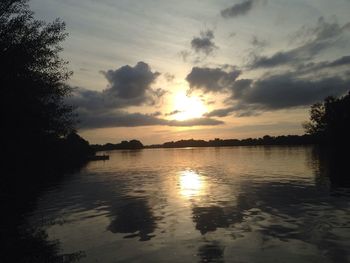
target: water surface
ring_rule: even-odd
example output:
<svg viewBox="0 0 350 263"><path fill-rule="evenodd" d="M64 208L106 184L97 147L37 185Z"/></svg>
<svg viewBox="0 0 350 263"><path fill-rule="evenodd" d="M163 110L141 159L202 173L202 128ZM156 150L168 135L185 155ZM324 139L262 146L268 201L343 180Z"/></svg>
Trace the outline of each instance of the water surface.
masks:
<svg viewBox="0 0 350 263"><path fill-rule="evenodd" d="M37 207L29 216L30 225L46 231L49 240L58 241L61 248L60 254L82 252L81 262L338 262L349 262L350 238L350 192L348 188L332 187L327 174L327 169L311 147L225 147L219 148L152 149L136 151L109 151L110 160L89 163L84 169L51 186L39 199Z"/></svg>

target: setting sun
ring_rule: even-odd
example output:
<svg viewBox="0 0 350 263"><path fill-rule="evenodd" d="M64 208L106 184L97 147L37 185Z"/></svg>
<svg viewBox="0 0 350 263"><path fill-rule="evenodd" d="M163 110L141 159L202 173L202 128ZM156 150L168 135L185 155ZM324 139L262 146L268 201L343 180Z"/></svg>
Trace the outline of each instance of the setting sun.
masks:
<svg viewBox="0 0 350 263"><path fill-rule="evenodd" d="M187 93L183 92L180 92L174 95L174 109L177 113L174 114L174 119L179 120L185 120L202 117L202 116L207 110L204 104L201 99L197 96L190 96L185 94Z"/></svg>

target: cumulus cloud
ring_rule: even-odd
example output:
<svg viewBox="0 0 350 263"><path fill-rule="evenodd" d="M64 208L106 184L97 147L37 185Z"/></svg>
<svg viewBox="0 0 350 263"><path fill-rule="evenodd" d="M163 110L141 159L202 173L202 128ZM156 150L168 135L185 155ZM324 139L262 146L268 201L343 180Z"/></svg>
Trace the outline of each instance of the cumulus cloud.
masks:
<svg viewBox="0 0 350 263"><path fill-rule="evenodd" d="M258 1L256 0L246 0L244 1L243 1L225 9L221 10L221 16L224 18L234 18L240 16L246 15L249 11L251 11Z"/></svg>
<svg viewBox="0 0 350 263"><path fill-rule="evenodd" d="M76 107L80 119L79 128L84 129L115 127L129 127L157 125L176 126L189 126L218 125L224 123L220 121L206 117L182 121L174 120L169 120L161 118L162 113L158 111L149 114L137 113L131 113L125 110L130 106L153 105L166 93L163 89L156 89L151 86L160 74L160 73L152 71L149 65L143 62L138 62L134 67L130 66L123 66L115 70L110 70L103 72L108 82L107 88L102 91L97 91L80 88L75 89L72 96L68 99L68 103ZM166 116L178 113L175 111L170 114L166 114Z"/></svg>
<svg viewBox="0 0 350 263"><path fill-rule="evenodd" d="M316 27L308 28L305 27L294 36L296 38L304 38L302 44L290 50L284 51L279 51L270 56L255 56L250 66L252 68L270 68L285 65L289 65L294 66L298 64L312 59L323 50L333 47L337 44L342 42L342 38L345 32L350 31L350 23L341 26L336 22L331 23L326 21L323 17L319 17Z"/></svg>
<svg viewBox="0 0 350 263"><path fill-rule="evenodd" d="M148 64L143 62L139 62L133 67L127 65L115 70L109 70L105 72L102 72L108 81L110 86L104 91L109 95L117 98L124 99L132 99L136 98L145 97L147 90L150 90L150 86L156 79L161 73L156 72L152 72Z"/></svg>
<svg viewBox="0 0 350 263"><path fill-rule="evenodd" d="M159 88L153 90L152 85L160 74L160 73L152 71L149 65L143 62L138 62L134 67L128 66L123 66L118 69L102 72L108 82L107 88L101 92L82 88L79 87L74 89L72 96L68 99L68 103L75 105L78 109L78 111L101 111L109 109L124 108L131 106L139 106L144 104L153 105L165 94L165 90Z"/></svg>
<svg viewBox="0 0 350 263"><path fill-rule="evenodd" d="M201 89L204 93L211 92L221 92L230 87L241 73L241 71L236 69L232 66L228 71L223 68L217 68L197 67L193 67L191 72L187 75L186 79L190 86L190 91L197 89Z"/></svg>
<svg viewBox="0 0 350 263"><path fill-rule="evenodd" d="M210 55L217 47L214 42L214 32L211 30L206 30L208 31L204 31L200 32L200 36L198 37L194 37L191 42L191 46L193 50L197 53L203 53L206 55Z"/></svg>

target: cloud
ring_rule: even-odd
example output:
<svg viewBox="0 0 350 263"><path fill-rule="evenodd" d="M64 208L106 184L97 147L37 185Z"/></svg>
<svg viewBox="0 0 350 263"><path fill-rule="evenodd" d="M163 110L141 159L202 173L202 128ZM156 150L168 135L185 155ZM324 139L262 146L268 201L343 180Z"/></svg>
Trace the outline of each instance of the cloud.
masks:
<svg viewBox="0 0 350 263"><path fill-rule="evenodd" d="M190 87L189 91L200 90L204 93L213 92L225 93L229 95L223 102L226 107L214 109L204 115L209 118L233 115L240 117L257 115L267 111L305 107L322 100L328 96L340 96L350 90L350 75L347 69L350 64L350 54L331 61L314 62L313 60L320 52L349 42L346 32L350 30L350 23L340 25L336 22L329 22L321 17L317 22L316 26L310 28L305 27L297 33L300 39L297 47L286 51L279 51L270 56L256 56L251 65L247 68L248 74L251 69L262 68L269 69L279 66L279 72L269 70L259 77L253 78L239 78L243 73L238 69L234 67L207 68L193 67L186 79ZM251 44L260 50L266 43L260 41L257 37L253 36Z"/></svg>
<svg viewBox="0 0 350 263"><path fill-rule="evenodd" d="M235 108L233 107L226 107L228 108L216 109L210 112L205 114L206 117L225 117L229 115L234 111L235 111Z"/></svg>
<svg viewBox="0 0 350 263"><path fill-rule="evenodd" d="M161 74L157 72L152 72L148 64L141 62L137 62L136 66L132 67L128 65L122 67L116 70L109 70L105 72L102 72L108 81L109 83L109 88L104 91L109 95L122 99L132 99L145 96L146 91L150 89L150 85L156 80L156 78Z"/></svg>
<svg viewBox="0 0 350 263"><path fill-rule="evenodd" d="M161 115L163 114L159 111L155 111L157 112L154 112L148 115L155 117L163 116Z"/></svg>
<svg viewBox="0 0 350 263"><path fill-rule="evenodd" d="M107 88L101 92L99 91L90 90L78 87L74 89L72 96L68 100L69 103L77 107L79 111L101 111L109 109L124 108L131 106L139 106L144 104L153 105L165 94L165 90L159 88L153 90L152 85L160 74L160 73L152 71L149 65L143 62L139 62L133 67L127 65L119 68L119 69L102 72L108 82Z"/></svg>
<svg viewBox="0 0 350 263"><path fill-rule="evenodd" d="M180 110L176 110L172 111L168 113L165 114L165 116L170 116L183 112Z"/></svg>
<svg viewBox="0 0 350 263"><path fill-rule="evenodd" d="M233 93L232 98L240 101L240 103L249 104L257 104L269 110L274 109L279 109L303 106L307 106L318 101L322 100L326 97L331 95L338 96L344 94L350 87L350 80L345 80L338 76L313 80L305 79L300 79L290 73L286 73L257 80L239 93Z"/></svg>
<svg viewBox="0 0 350 263"><path fill-rule="evenodd" d="M209 30L205 31L201 31L199 37L194 37L191 42L191 46L193 50L197 53L202 53L208 56L209 55L216 49L218 48L215 44L213 40L214 38L214 33L212 30Z"/></svg>
<svg viewBox="0 0 350 263"><path fill-rule="evenodd" d="M292 73L285 73L278 75L270 76L266 78L259 79L255 81L251 80L241 80L245 82L241 87L238 93L234 91L238 88L233 86L231 96L225 103L234 105L229 107L215 110L206 114L205 117L222 117L227 116L233 113L238 117L257 115L265 111L303 107L308 106L316 102L321 101L328 96L340 96L347 92L350 88L350 80L337 76L322 78L313 80L307 79L300 79Z"/></svg>
<svg viewBox="0 0 350 263"><path fill-rule="evenodd" d="M197 89L201 89L204 93L211 92L221 92L230 87L234 82L240 74L242 72L232 67L229 68L229 71L225 71L224 68L217 68L197 67L193 67L191 72L187 75L186 79L190 86L190 91Z"/></svg>
<svg viewBox="0 0 350 263"><path fill-rule="evenodd" d="M217 125L224 123L218 120L212 119L207 117L181 121L175 120L169 120L161 118L162 113L158 111L148 114L138 113L131 113L125 110L127 108L131 106L149 105L154 105L166 92L162 89L153 89L152 85L160 74L152 71L148 64L139 61L134 67L128 66L123 66L115 70L109 70L103 73L109 83L106 89L102 91L98 91L81 88L75 88L72 95L67 102L75 107L80 119L79 128L84 129L115 127L129 127L158 125L173 126L194 126ZM165 115L168 116L176 114L178 110Z"/></svg>
<svg viewBox="0 0 350 263"><path fill-rule="evenodd" d="M131 113L120 110L115 111L97 112L94 114L86 114L82 113L81 118L80 129L92 129L96 128L119 127L126 127L149 126L158 125L186 127L184 126L210 126L223 124L224 122L217 120L205 117L206 118L200 118L180 121L176 120L168 120L159 118L153 114Z"/></svg>
<svg viewBox="0 0 350 263"><path fill-rule="evenodd" d="M270 56L255 56L253 60L250 64L250 68L270 68L285 65L295 66L301 63L312 59L323 50L334 47L336 44L341 43L345 32L350 30L350 23L340 26L337 22L329 23L323 17L319 17L316 27L310 28L305 27L294 36L294 38L303 38L303 43L297 47L287 51L279 51Z"/></svg>
<svg viewBox="0 0 350 263"><path fill-rule="evenodd" d="M197 64L203 61L209 56L214 55L214 51L218 49L214 42L214 38L215 38L213 30L205 30L207 31L202 31L200 32L200 36L196 36L192 38L191 43L191 50L183 50L179 52L179 56L181 57L184 62L188 62L188 61L194 64Z"/></svg>
<svg viewBox="0 0 350 263"><path fill-rule="evenodd" d="M252 0L246 0L242 2L235 4L232 6L228 8L221 10L221 16L224 18L233 18L239 16L245 15L252 9L255 4L256 1Z"/></svg>
<svg viewBox="0 0 350 263"><path fill-rule="evenodd" d="M230 96L224 101L227 107L214 110L205 114L206 117L225 117L229 115L234 114L239 117L257 115L265 111L285 109L308 106L316 102L321 101L328 96L339 96L345 94L350 88L350 79L348 75L343 75L339 72L330 76L325 75L303 78L299 71L290 72L288 72L262 77L255 80L251 79L239 79L220 87L219 92L229 92ZM346 56L332 62L324 62L310 66L315 68L337 66L349 64L349 58Z"/></svg>
<svg viewBox="0 0 350 263"><path fill-rule="evenodd" d="M316 72L323 70L327 70L328 71L338 69L339 67L348 66L350 65L350 55L346 56L344 56L333 61L329 62L330 61L326 61L318 62L319 63L312 62L300 65L298 69L299 72L304 74Z"/></svg>
<svg viewBox="0 0 350 263"><path fill-rule="evenodd" d="M249 104L237 103L236 105L229 107L214 110L205 114L204 116L209 118L216 117L225 117L233 114L233 112L236 117L247 117L260 115L264 108L260 105L253 105Z"/></svg>

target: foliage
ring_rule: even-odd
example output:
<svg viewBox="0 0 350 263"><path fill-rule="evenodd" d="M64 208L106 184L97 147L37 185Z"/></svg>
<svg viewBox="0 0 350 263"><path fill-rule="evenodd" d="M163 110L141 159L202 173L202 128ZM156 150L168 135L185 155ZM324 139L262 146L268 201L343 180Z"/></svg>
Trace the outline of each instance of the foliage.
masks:
<svg viewBox="0 0 350 263"><path fill-rule="evenodd" d="M67 62L59 56L62 50L61 43L66 37L65 24L58 19L50 23L35 19L33 12L29 9L28 0L1 0L0 5L0 78L2 97L1 109L3 133L1 141L6 159L5 163L12 168L12 174L20 175L22 170L31 169L48 169L53 173L78 165L87 160L94 152L87 142L77 135L74 130L75 118L73 108L65 103L66 98L70 95L72 88L65 83L72 74L67 68ZM46 174L36 172L36 178L40 179L38 174ZM8 177L14 177L10 173Z"/></svg>
<svg viewBox="0 0 350 263"><path fill-rule="evenodd" d="M2 100L1 109L3 117L3 123L7 133L5 138L16 138L16 142L22 136L27 136L27 141L31 139L58 138L66 135L73 131L73 117L72 108L64 103L64 98L70 93L71 89L65 82L72 73L66 69L67 62L60 58L59 54L62 49L60 44L66 37L65 24L58 20L48 23L34 19L33 12L30 11L26 0L2 0L0 4L0 81L2 89Z"/></svg>
<svg viewBox="0 0 350 263"><path fill-rule="evenodd" d="M340 144L349 143L350 125L350 92L344 96L339 98L329 97L326 98L323 103L317 103L311 106L310 115L310 121L304 124L304 128L308 134L318 137L321 142L327 144Z"/></svg>
<svg viewBox="0 0 350 263"><path fill-rule="evenodd" d="M121 143L115 144L109 143L102 145L92 145L92 147L95 151L99 151L118 150L123 150L127 149L132 150L136 150L144 148L144 146L140 141L136 140L131 140L129 141L122 141Z"/></svg>

